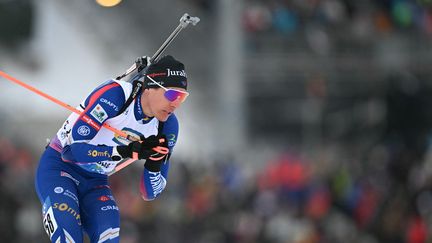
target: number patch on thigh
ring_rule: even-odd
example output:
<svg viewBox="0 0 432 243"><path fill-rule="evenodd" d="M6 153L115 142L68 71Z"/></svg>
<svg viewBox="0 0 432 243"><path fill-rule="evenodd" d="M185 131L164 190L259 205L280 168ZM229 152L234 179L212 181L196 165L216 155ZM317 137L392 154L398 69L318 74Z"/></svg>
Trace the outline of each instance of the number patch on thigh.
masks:
<svg viewBox="0 0 432 243"><path fill-rule="evenodd" d="M50 240L52 236L57 229L58 227L57 223L54 216L52 207L50 207L44 216L43 220L43 224L46 232L50 238Z"/></svg>

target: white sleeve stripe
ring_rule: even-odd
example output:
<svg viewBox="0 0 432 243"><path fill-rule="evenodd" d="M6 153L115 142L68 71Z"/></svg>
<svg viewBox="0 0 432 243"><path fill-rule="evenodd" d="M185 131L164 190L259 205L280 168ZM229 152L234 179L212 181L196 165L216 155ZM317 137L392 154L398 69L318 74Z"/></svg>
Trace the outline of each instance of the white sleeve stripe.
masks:
<svg viewBox="0 0 432 243"><path fill-rule="evenodd" d="M98 243L101 243L107 240L113 239L119 236L119 234L120 228L110 228L101 233Z"/></svg>

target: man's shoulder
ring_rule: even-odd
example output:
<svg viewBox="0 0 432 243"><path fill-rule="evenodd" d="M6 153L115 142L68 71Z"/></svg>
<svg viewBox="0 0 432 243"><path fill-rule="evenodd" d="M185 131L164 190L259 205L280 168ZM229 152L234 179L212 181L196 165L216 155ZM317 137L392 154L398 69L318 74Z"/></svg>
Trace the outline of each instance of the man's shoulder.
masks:
<svg viewBox="0 0 432 243"><path fill-rule="evenodd" d="M126 97L127 97L131 94L133 87L132 83L127 82L125 81L112 79L111 82L112 83L117 83L122 89Z"/></svg>
<svg viewBox="0 0 432 243"><path fill-rule="evenodd" d="M125 101L131 92L131 88L127 87L131 84L124 82L119 82L116 80L111 79L104 82L97 87L87 96L85 100L81 105L83 108L87 107L91 107L99 105L100 106L107 111L111 109L115 110L114 114L119 111L122 106L124 105Z"/></svg>
<svg viewBox="0 0 432 243"><path fill-rule="evenodd" d="M162 130L164 134L172 133L177 134L179 129L179 123L177 118L173 112L164 123L163 126L163 130Z"/></svg>
<svg viewBox="0 0 432 243"><path fill-rule="evenodd" d="M163 129L163 133L166 137L168 140L168 145L170 149L171 152L176 143L178 138L179 128L178 120L175 114L171 114L165 122Z"/></svg>
<svg viewBox="0 0 432 243"><path fill-rule="evenodd" d="M124 81L114 80L116 79L111 79L106 81L100 85L94 90L90 96L90 97L97 93L101 94L104 98L110 98L116 101L116 103L124 103L127 98L129 97L132 92L132 84Z"/></svg>
<svg viewBox="0 0 432 243"><path fill-rule="evenodd" d="M171 114L168 118L164 123L166 124L164 125L171 125L178 126L179 123L177 118L175 114L173 114L175 113Z"/></svg>

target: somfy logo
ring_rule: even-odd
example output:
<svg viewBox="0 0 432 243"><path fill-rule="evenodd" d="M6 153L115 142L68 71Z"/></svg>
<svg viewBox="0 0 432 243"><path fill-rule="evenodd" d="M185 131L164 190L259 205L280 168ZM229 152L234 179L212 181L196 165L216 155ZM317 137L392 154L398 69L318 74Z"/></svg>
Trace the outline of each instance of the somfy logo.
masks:
<svg viewBox="0 0 432 243"><path fill-rule="evenodd" d="M186 72L184 70L178 71L170 70L168 67L167 70L167 77L172 76L182 76L186 78L187 78Z"/></svg>

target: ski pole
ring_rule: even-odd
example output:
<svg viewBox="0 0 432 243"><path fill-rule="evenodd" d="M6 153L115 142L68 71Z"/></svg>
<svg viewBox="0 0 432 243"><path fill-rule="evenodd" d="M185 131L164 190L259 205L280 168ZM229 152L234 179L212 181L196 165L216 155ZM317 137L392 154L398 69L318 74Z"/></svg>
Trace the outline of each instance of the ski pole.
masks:
<svg viewBox="0 0 432 243"><path fill-rule="evenodd" d="M15 78L0 70L0 76L2 76L8 80L13 82L39 95L65 108L79 115L81 115L81 111L60 100L53 97L39 90L34 87L19 80ZM131 141L140 141L139 137L134 136L112 127L104 122L103 126L116 134L125 138ZM99 125L95 123L92 119L85 115L83 117L82 115L82 120L93 127L100 127Z"/></svg>
<svg viewBox="0 0 432 243"><path fill-rule="evenodd" d="M45 98L81 116L82 111L79 110L58 99L55 98L39 90L34 87L19 80L0 70L0 76L21 86ZM112 127L105 123L101 125L110 130L116 134L125 138L131 141L138 141L141 139L134 136L126 133L122 131ZM109 175L111 175L119 171L138 159L138 155L134 154L132 158L126 160L122 163L119 163ZM88 124L94 127L101 127L95 123L92 119L85 115L83 115L81 119ZM159 153L166 154L169 152L166 148L158 146L152 149Z"/></svg>
<svg viewBox="0 0 432 243"><path fill-rule="evenodd" d="M189 14L185 13L180 19L179 21L180 23L159 48L153 55L150 60L146 65L148 67L152 64L158 61L160 57L163 52L172 42L178 35L178 34L190 24L194 25L194 26L201 20L197 17L191 17ZM115 79L119 80L125 77L130 74L134 71L138 69L138 73L131 78L132 81L138 79L143 76L146 69L139 70L143 63L142 64L140 60L137 60L130 68L126 70L127 71Z"/></svg>
<svg viewBox="0 0 432 243"><path fill-rule="evenodd" d="M129 81L139 80L140 78L144 76L149 66L153 63L157 62L159 58L163 52L172 42L178 35L178 34L190 24L195 25L201 20L197 17L192 17L186 13L179 19L179 24L176 28L168 37L165 41L160 47L154 54L149 61L151 63L146 63L146 68L141 68L143 64L139 58L129 69L127 69L125 73L117 77L116 79L119 80L127 76L133 72L138 69L138 71ZM134 159L128 159L122 163L117 165L113 171L108 175L111 175L119 171L129 165L135 161ZM137 86L132 92L133 97L137 95L139 90L142 86Z"/></svg>
<svg viewBox="0 0 432 243"><path fill-rule="evenodd" d="M118 80L130 74L134 71L138 69L138 73L130 80L135 80L140 78L145 75L145 71L152 63L157 62L160 56L163 52L172 42L176 38L180 32L190 24L196 25L200 20L198 17L192 17L186 13L180 18L180 23L150 59L150 63L147 64L146 68L139 70L143 63L136 62L123 74L116 78ZM15 78L0 70L0 76L2 76L8 80L13 82L43 97L73 112L77 114L81 115L81 111L51 96L21 81ZM101 125L110 130L116 134L125 138L131 141L139 141L140 138L126 133L117 129L116 129L105 123ZM136 158L131 158L116 166L116 168L108 175L111 175L119 171L135 161L136 161ZM95 127L100 127L84 114L81 119L88 124ZM134 92L135 96L138 92Z"/></svg>

